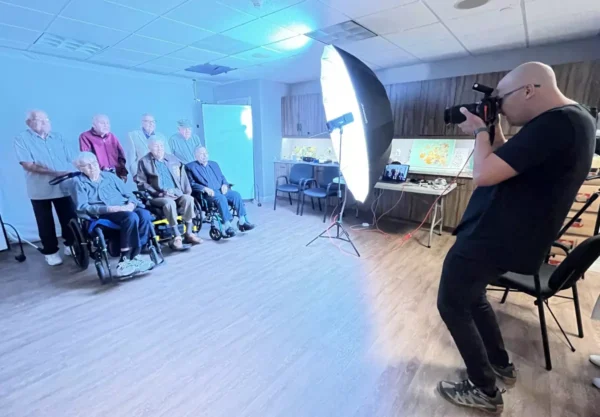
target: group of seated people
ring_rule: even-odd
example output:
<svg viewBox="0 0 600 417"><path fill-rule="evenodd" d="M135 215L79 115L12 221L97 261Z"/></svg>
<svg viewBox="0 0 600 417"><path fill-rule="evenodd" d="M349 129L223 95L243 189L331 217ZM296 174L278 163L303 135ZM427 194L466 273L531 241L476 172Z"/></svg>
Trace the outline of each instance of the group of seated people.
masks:
<svg viewBox="0 0 600 417"><path fill-rule="evenodd" d="M77 215L108 220L119 226L121 255L117 268L117 275L125 276L137 271L144 272L154 265L139 255L147 241L152 223L152 215L135 196L126 182L130 169L135 169L133 176L137 189L150 195L150 205L160 208L174 235L169 245L176 250L181 250L185 244L197 245L203 242L193 231L193 220L196 214L194 199L204 197L210 204L214 202L223 220L224 237L233 237L236 233L231 223L234 218L228 209L230 203L239 217L238 230L243 231L253 230L254 225L248 221L241 195L231 189L218 164L208 160L208 153L196 135L191 135L191 125L186 121L179 121L180 133L166 145L163 135L155 133L155 121L149 114L142 117L142 131L130 134L135 155L135 165L128 161L120 143L110 131L110 123L107 117L102 115L94 117L91 129L80 136L80 153L74 158L58 133L51 132L49 119L43 111L28 112L27 124L29 128L15 139L15 147L21 164L27 173L28 189L42 240L42 252L51 266L61 263L52 215L53 203L62 227L65 243L65 254L69 254L73 238L69 232L68 221ZM49 180L66 173L71 162L83 174L75 177L70 187L49 184ZM183 237L178 226L178 215L185 225ZM175 150L175 155L166 150Z"/></svg>

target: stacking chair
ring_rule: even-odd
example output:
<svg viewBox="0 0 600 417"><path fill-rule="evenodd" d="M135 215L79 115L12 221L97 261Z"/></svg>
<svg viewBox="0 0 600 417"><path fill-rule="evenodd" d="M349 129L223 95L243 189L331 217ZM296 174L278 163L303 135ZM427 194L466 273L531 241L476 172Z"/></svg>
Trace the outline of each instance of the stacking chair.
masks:
<svg viewBox="0 0 600 417"><path fill-rule="evenodd" d="M566 251L566 257L561 264L555 266L544 263L536 275L530 276L509 272L499 277L489 285L504 288L508 290L525 293L535 298L535 304L538 308L546 366L546 370L551 370L552 366L546 326L544 306L548 309L568 343L573 352L575 349L549 306L549 300L553 297L573 299L579 338L583 338L583 331L577 286L577 282L600 255L600 234L587 239L570 252ZM568 289L572 289L572 297L567 297L556 293Z"/></svg>
<svg viewBox="0 0 600 417"><path fill-rule="evenodd" d="M333 180L339 176L339 171L338 167L324 167L320 183L313 179L306 181L306 189L301 192L301 206L300 215L303 215L305 195L311 198L313 210L315 209L314 202L315 197L318 201L319 209L322 210L321 199L325 199L325 209L323 217L323 222L326 222L327 215L329 207L329 201L331 196L335 196L337 193L339 185Z"/></svg>
<svg viewBox="0 0 600 417"><path fill-rule="evenodd" d="M290 205L293 205L291 194L298 194L298 203L296 213L297 215L299 213L300 201L300 193L306 186L306 182L313 179L313 165L302 163L294 164L291 168L289 176L280 176L276 178L275 189L274 210L276 210L278 192L288 193ZM285 184L280 184L279 179L285 179Z"/></svg>

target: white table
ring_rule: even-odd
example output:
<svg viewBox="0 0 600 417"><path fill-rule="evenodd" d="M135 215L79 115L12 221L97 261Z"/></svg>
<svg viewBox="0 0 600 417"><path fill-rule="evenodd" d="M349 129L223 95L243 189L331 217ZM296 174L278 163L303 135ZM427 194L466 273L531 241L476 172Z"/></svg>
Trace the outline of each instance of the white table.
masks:
<svg viewBox="0 0 600 417"><path fill-rule="evenodd" d="M435 204L432 220L430 225L429 238L427 247L431 248L432 237L435 227L439 225L439 234L442 235L444 208L444 201L446 197L457 188L457 184L453 183L448 186L439 186L421 185L413 183L399 183L377 182L375 186L375 189L379 190L380 196L385 190L401 192L417 194L428 195L438 198Z"/></svg>

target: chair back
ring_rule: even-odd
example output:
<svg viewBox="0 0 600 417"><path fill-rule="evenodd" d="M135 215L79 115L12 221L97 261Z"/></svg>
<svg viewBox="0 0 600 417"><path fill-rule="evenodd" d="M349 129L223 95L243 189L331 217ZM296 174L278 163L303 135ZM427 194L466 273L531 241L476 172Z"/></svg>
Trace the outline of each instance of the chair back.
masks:
<svg viewBox="0 0 600 417"><path fill-rule="evenodd" d="M313 177L313 166L309 164L301 163L292 165L289 176L289 180L291 184L299 184L302 179L308 179Z"/></svg>
<svg viewBox="0 0 600 417"><path fill-rule="evenodd" d="M337 166L326 166L328 167L323 167L323 170L321 175L320 184L319 184L322 188L326 188L330 183L332 183L335 178L339 176L339 170ZM337 186L337 184L334 185Z"/></svg>
<svg viewBox="0 0 600 417"><path fill-rule="evenodd" d="M550 278L549 283L550 289L555 293L565 288L569 288L584 274L600 255L600 234L587 239L576 247L564 260L557 268Z"/></svg>

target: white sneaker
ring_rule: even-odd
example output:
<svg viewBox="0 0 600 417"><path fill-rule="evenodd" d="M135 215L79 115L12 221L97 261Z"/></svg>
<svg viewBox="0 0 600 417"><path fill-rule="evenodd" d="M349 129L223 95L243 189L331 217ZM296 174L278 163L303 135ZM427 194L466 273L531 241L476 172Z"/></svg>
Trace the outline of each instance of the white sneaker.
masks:
<svg viewBox="0 0 600 417"><path fill-rule="evenodd" d="M64 256L68 256L66 257L72 256L72 253L71 246L66 246L65 244L64 249Z"/></svg>
<svg viewBox="0 0 600 417"><path fill-rule="evenodd" d="M56 266L62 264L63 262L59 252L49 255L45 255L45 259L49 266Z"/></svg>
<svg viewBox="0 0 600 417"><path fill-rule="evenodd" d="M134 274L137 270L136 265L130 260L123 260L118 263L116 268L117 274L119 277L123 277L128 276Z"/></svg>
<svg viewBox="0 0 600 417"><path fill-rule="evenodd" d="M589 359L591 363L599 367L600 367L600 355L590 355Z"/></svg>
<svg viewBox="0 0 600 417"><path fill-rule="evenodd" d="M136 267L137 272L145 272L150 270L154 268L155 264L151 261L143 258L141 255L137 255L137 256L133 258L133 259L129 261Z"/></svg>
<svg viewBox="0 0 600 417"><path fill-rule="evenodd" d="M593 385L598 388L600 389L600 378L594 378L593 381Z"/></svg>

